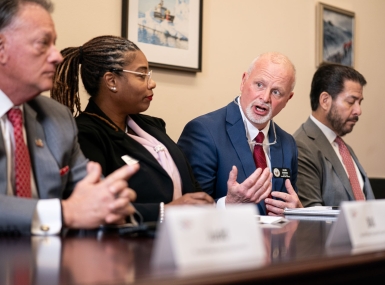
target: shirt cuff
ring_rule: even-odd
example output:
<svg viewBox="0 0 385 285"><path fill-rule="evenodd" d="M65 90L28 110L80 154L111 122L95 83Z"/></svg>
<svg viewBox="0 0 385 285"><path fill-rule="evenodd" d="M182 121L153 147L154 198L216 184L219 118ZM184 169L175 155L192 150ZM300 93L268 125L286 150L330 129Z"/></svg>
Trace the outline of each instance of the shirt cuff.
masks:
<svg viewBox="0 0 385 285"><path fill-rule="evenodd" d="M59 199L44 199L38 201L35 211L34 216L31 227L31 233L34 235L55 235L61 232L62 225L62 221L61 204Z"/></svg>
<svg viewBox="0 0 385 285"><path fill-rule="evenodd" d="M223 197L217 200L216 207L216 208L220 209L224 209L226 208L225 199L226 201L226 196Z"/></svg>

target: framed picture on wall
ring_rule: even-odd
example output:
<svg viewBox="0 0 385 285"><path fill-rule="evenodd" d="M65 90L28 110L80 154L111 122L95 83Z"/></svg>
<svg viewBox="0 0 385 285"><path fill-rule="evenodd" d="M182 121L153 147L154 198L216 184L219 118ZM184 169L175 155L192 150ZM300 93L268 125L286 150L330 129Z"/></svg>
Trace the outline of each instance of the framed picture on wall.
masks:
<svg viewBox="0 0 385 285"><path fill-rule="evenodd" d="M178 70L193 72L197 72L201 71L202 22L202 0L122 0L122 36L127 38L137 44L146 56L150 66Z"/></svg>
<svg viewBox="0 0 385 285"><path fill-rule="evenodd" d="M354 42L355 38L355 14L356 13L339 8L322 3L318 3L317 8L317 29L316 33L317 41L317 58L316 62L317 66L324 62L338 63L349 66L354 67L354 52L355 46Z"/></svg>

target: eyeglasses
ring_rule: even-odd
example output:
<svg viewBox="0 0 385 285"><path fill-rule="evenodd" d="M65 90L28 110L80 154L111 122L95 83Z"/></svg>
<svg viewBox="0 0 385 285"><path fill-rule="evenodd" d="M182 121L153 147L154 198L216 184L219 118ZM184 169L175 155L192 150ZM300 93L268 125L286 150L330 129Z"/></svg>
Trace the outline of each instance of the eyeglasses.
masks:
<svg viewBox="0 0 385 285"><path fill-rule="evenodd" d="M273 142L263 143L258 143L254 141L252 141L248 139L248 144L252 147L253 147L257 145L264 146L268 146L273 145L277 143L277 138L276 134L275 125L274 121L271 118L271 124L273 128L274 138L275 138ZM246 124L244 121L246 129L246 133L247 137L249 137L248 130L246 126Z"/></svg>
<svg viewBox="0 0 385 285"><path fill-rule="evenodd" d="M152 70L151 70L147 73L138 72L132 71L121 69L112 69L112 71L119 72L119 71L129 73L147 77L147 88L150 89L150 83L152 74Z"/></svg>

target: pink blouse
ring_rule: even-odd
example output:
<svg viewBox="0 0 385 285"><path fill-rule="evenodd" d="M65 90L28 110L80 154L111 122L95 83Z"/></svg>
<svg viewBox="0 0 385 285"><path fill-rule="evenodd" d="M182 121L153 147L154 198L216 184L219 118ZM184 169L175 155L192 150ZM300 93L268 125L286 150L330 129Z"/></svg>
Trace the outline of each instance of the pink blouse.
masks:
<svg viewBox="0 0 385 285"><path fill-rule="evenodd" d="M126 132L128 136L129 136L136 141L145 147L154 157L164 169L172 179L174 187L173 200L179 199L182 195L181 186L181 181L180 174L169 152L166 147L155 138L146 132L142 129L128 116L127 119L127 124L137 135L133 135Z"/></svg>

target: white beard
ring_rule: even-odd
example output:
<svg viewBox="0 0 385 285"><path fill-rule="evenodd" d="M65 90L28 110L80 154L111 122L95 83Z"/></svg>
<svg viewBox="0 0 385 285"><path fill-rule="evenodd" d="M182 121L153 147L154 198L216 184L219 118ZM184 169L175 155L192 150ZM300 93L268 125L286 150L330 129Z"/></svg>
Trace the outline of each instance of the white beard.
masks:
<svg viewBox="0 0 385 285"><path fill-rule="evenodd" d="M249 121L256 124L264 124L270 120L272 116L272 111L271 104L269 103L263 103L261 102L257 105L260 105L264 107L269 111L267 115L263 116L256 116L252 109L256 108L252 105L256 105L257 101L258 100L255 100L249 104L246 108L246 110L245 114Z"/></svg>

